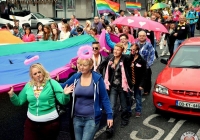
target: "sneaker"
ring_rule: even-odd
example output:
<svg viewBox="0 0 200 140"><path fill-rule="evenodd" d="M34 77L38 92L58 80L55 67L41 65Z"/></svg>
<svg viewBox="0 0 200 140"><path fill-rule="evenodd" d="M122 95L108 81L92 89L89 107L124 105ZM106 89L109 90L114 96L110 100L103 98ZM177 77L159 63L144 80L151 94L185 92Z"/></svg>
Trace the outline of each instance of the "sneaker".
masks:
<svg viewBox="0 0 200 140"><path fill-rule="evenodd" d="M135 118L136 116L137 118L141 116L141 113L140 112L136 112Z"/></svg>
<svg viewBox="0 0 200 140"><path fill-rule="evenodd" d="M171 54L169 52L165 55L169 56Z"/></svg>

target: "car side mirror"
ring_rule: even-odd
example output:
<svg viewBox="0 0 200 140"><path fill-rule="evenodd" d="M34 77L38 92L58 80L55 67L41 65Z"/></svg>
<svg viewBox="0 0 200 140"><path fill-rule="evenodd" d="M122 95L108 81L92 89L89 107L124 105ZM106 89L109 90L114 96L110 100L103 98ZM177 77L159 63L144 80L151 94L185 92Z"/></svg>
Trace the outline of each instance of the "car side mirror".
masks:
<svg viewBox="0 0 200 140"><path fill-rule="evenodd" d="M159 61L164 64L168 64L168 58L163 58Z"/></svg>

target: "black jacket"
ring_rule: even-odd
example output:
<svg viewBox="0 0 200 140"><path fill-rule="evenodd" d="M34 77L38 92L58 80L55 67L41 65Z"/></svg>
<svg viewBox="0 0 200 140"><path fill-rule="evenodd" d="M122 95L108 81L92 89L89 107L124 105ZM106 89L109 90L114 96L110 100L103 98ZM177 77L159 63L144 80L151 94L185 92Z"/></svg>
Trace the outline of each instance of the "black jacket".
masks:
<svg viewBox="0 0 200 140"><path fill-rule="evenodd" d="M168 44L168 46L170 46L171 47L172 45L173 47L176 39L176 37L174 35L175 31L170 32L172 33L167 33L165 36L164 40L166 40Z"/></svg>
<svg viewBox="0 0 200 140"><path fill-rule="evenodd" d="M100 73L103 77L103 79L105 75L106 67L101 69L100 70L98 65L98 67L96 71L96 72ZM98 64L101 65L106 59L106 57L105 57L100 54L101 59L100 64Z"/></svg>
<svg viewBox="0 0 200 140"><path fill-rule="evenodd" d="M128 67L130 67L130 66L128 62L129 62L129 55L125 55L123 54L120 59L119 61L120 62L118 63L123 62L126 76L129 87L132 88L132 84L130 76L128 71ZM99 65L98 70L99 71L103 71L101 70L106 69L109 61L114 61L114 57L113 54L111 54ZM114 72L111 68L111 66L108 67L108 73L109 71L108 76L109 74L109 79L108 79L111 84L113 81L114 76Z"/></svg>
<svg viewBox="0 0 200 140"><path fill-rule="evenodd" d="M134 61L134 69L135 79L135 83L134 87L143 87L143 88L145 87L146 77L147 68L146 67L146 61L142 58L140 54L139 54L138 58ZM127 75L130 75L130 79L132 80L132 62L134 58L133 54L132 56L131 54L129 57L128 66L129 64L128 71L129 74Z"/></svg>

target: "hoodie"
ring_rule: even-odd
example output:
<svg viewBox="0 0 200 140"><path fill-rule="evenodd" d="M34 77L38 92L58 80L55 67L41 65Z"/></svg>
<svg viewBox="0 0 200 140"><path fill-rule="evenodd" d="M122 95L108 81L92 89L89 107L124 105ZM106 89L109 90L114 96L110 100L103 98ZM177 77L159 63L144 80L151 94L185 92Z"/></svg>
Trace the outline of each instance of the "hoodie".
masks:
<svg viewBox="0 0 200 140"><path fill-rule="evenodd" d="M94 110L95 122L97 125L100 121L102 114L102 108L104 108L106 112L107 116L107 119L113 119L113 115L111 107L111 104L109 99L108 94L105 87L104 81L101 75L96 72L92 71L92 76L94 88ZM61 85L63 88L67 85L75 84L74 85L75 87L82 74L78 72L71 76L66 82L61 84ZM73 99L72 104L72 109L71 116L73 116L74 112L74 108L76 96L76 94L74 91L72 94Z"/></svg>

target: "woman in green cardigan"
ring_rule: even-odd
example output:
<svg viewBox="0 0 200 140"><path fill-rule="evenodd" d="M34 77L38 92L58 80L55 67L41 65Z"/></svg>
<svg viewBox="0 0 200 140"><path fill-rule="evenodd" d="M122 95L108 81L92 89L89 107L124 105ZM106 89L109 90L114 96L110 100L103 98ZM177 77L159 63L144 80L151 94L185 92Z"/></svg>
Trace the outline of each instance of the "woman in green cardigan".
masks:
<svg viewBox="0 0 200 140"><path fill-rule="evenodd" d="M38 64L33 64L30 68L29 72L31 80L25 86L19 94L19 95L14 94L14 90L12 86L10 90L8 93L10 97L11 102L16 106L20 106L22 105L27 101L28 101L28 105L27 118L25 122L24 139L25 140L56 140L57 137L59 132L59 117L58 113L56 109L56 102L55 104L56 99L63 105L68 103L70 99L69 92L70 94L73 90L73 85L67 87L63 89L58 82L52 79L51 79L49 74L42 65L37 63ZM53 89L54 87L54 91L53 93Z"/></svg>

